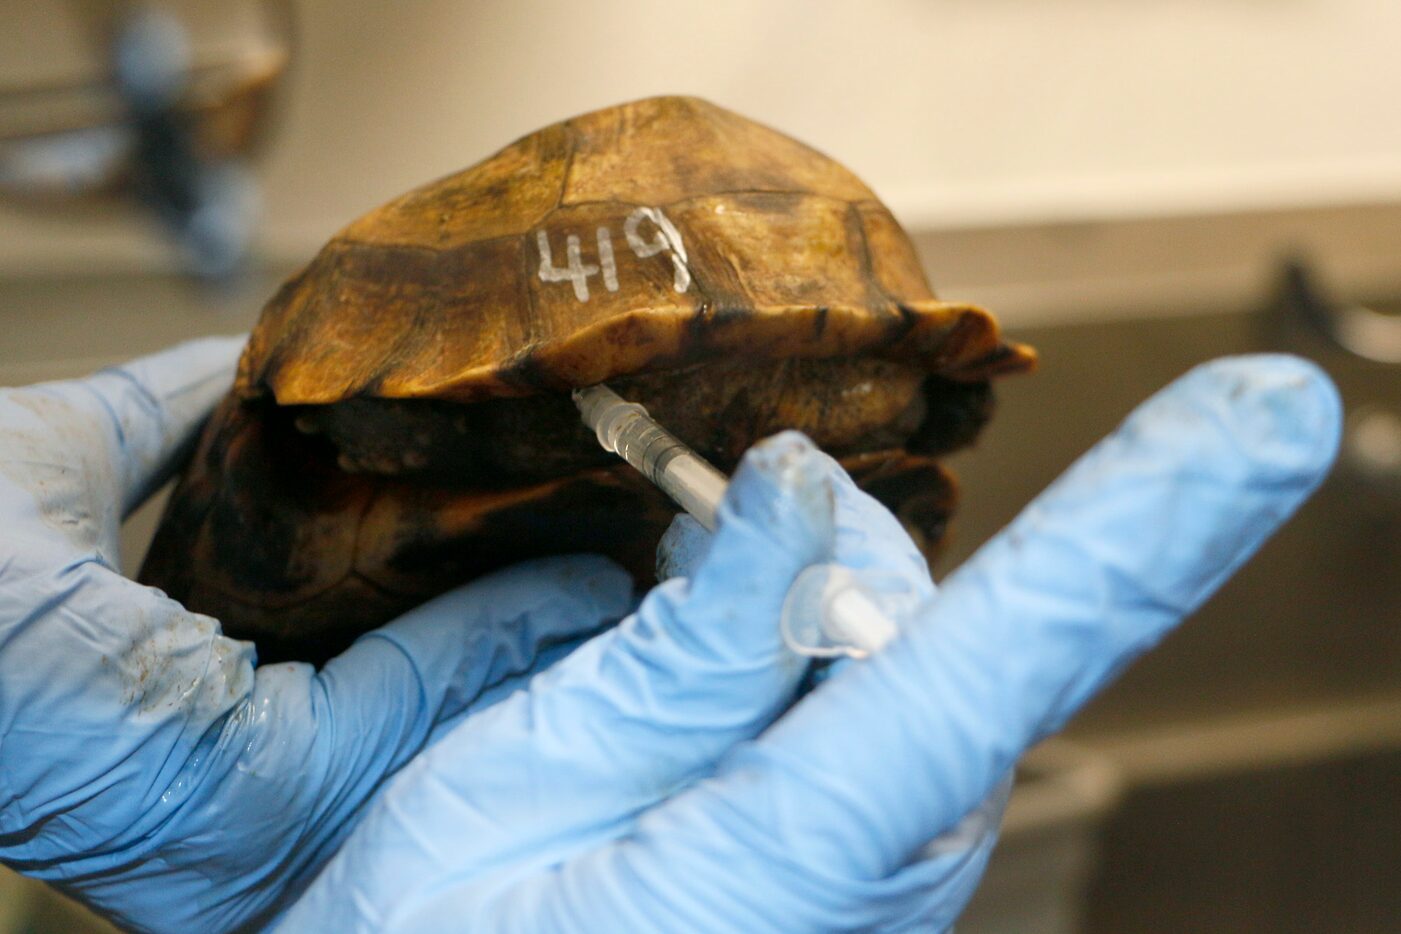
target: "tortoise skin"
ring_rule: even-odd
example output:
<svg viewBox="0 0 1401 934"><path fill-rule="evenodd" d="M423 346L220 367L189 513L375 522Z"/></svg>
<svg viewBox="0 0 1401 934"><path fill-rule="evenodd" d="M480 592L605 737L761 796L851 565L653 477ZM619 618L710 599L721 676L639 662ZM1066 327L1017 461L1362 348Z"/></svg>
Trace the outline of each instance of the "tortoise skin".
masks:
<svg viewBox="0 0 1401 934"><path fill-rule="evenodd" d="M787 423L878 444L879 450L834 450L859 483L894 509L929 550L937 547L955 501L955 484L936 458L972 440L990 413L989 380L1033 366L1030 349L1004 341L992 316L977 306L936 300L902 229L866 186L839 164L786 136L703 101L669 96L625 104L555 124L516 142L480 164L402 196L346 227L270 300L244 351L233 390L210 420L162 521L140 577L196 610L218 618L229 635L256 640L262 660L325 660L370 628L463 581L530 556L580 551L608 553L644 579L650 578L653 550L675 507L622 464L571 462L553 476L443 471L509 440L529 464L587 440L566 391L601 381L638 390L644 403L675 404L677 384L703 389L738 366L774 370L773 390L695 393L696 411L675 410L683 438L728 470L751 438L734 425L772 430L774 411ZM355 454L356 425L389 437L396 420L428 451L458 445L433 471L423 450L385 461L398 442ZM903 392L896 404L860 408L890 422L865 433L838 399ZM485 403L501 410L486 420L471 409Z"/></svg>

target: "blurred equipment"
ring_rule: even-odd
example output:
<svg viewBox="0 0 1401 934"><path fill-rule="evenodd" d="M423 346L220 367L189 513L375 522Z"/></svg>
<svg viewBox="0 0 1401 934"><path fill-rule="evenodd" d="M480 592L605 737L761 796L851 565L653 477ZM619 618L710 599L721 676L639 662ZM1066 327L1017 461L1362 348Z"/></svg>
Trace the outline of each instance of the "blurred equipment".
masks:
<svg viewBox="0 0 1401 934"><path fill-rule="evenodd" d="M1275 299L1262 317L1268 331L1288 350L1313 356L1326 363L1342 359L1372 372L1397 375L1401 358L1401 314L1392 313L1379 306L1337 301L1322 284L1322 277L1309 262L1296 257L1285 262L1280 271ZM1401 396L1383 393L1373 398L1351 400L1338 469L1377 514L1393 513L1401 500Z"/></svg>
<svg viewBox="0 0 1401 934"><path fill-rule="evenodd" d="M237 272L248 254L259 202L248 164L266 134L275 93L292 58L293 28L290 0L176 0L161 5L125 0L71 0L61 5L4 3L0 58L0 198L34 209L68 211L83 220L91 209L126 200L155 215L181 253L184 268L203 279L225 279Z"/></svg>
<svg viewBox="0 0 1401 934"><path fill-rule="evenodd" d="M1362 359L1389 364L1401 363L1401 316L1388 314L1357 304L1334 301L1320 285L1316 273L1302 259L1290 259L1282 267L1276 316L1283 318L1296 317L1312 325L1341 348Z"/></svg>

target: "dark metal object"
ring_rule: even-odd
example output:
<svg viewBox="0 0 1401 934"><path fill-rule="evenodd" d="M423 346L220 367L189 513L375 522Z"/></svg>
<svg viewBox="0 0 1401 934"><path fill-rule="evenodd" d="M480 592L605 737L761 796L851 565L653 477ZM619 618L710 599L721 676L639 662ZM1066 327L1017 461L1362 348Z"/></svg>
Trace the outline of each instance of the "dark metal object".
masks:
<svg viewBox="0 0 1401 934"><path fill-rule="evenodd" d="M1331 298L1319 283L1319 277L1303 259L1286 260L1282 268L1275 312L1285 316L1296 316L1310 324L1339 347L1362 359L1388 364L1401 364L1401 315L1390 315L1356 303L1339 302Z"/></svg>
<svg viewBox="0 0 1401 934"><path fill-rule="evenodd" d="M1338 365L1395 373L1394 379L1401 383L1401 314L1390 314L1377 308L1335 299L1321 283L1322 277L1306 260L1297 257L1286 261L1281 268L1275 297L1261 317L1266 341L1277 341L1280 348L1317 357L1325 366ZM1392 395L1366 399L1348 398L1347 419L1338 470L1383 512L1394 512L1401 504L1401 390Z"/></svg>

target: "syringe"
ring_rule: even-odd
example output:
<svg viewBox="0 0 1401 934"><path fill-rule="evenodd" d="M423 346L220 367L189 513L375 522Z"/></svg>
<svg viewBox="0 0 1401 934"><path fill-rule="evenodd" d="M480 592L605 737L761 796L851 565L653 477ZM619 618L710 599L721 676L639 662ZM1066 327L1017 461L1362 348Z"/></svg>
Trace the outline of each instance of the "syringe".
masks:
<svg viewBox="0 0 1401 934"><path fill-rule="evenodd" d="M652 419L643 405L625 401L605 385L598 384L587 388L574 390L573 397L586 425L595 432L599 442L605 450L618 454L709 530L715 531L717 512L728 483L726 476Z"/></svg>
<svg viewBox="0 0 1401 934"><path fill-rule="evenodd" d="M791 586L781 614L780 627L785 642L797 653L814 657L865 656L881 648L898 633L892 611L911 608L920 601L906 582L894 575L861 575L837 564L815 564L805 569ZM728 483L726 476L650 417L643 406L625 400L601 383L572 393L586 425L593 430L604 449L621 456L709 530L715 530L717 513Z"/></svg>

